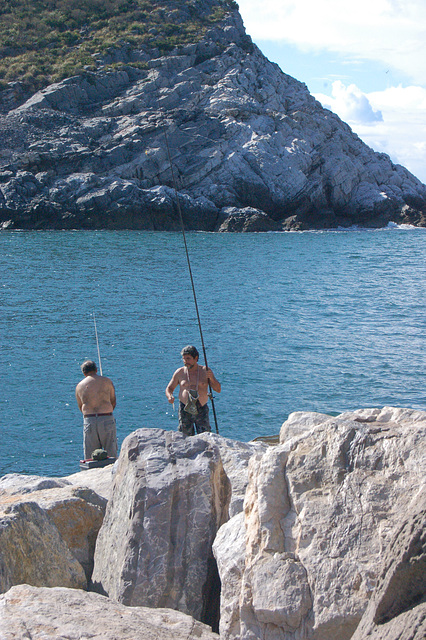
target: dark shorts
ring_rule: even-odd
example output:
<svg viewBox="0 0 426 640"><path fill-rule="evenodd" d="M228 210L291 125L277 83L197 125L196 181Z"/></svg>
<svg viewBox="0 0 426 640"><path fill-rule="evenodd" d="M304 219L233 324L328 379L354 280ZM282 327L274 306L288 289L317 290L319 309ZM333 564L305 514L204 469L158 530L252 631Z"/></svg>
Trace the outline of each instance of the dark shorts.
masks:
<svg viewBox="0 0 426 640"><path fill-rule="evenodd" d="M205 432L210 432L211 430L209 419L209 408L207 403L202 407L198 400L197 401L198 414L194 416L184 410L185 403L179 402L179 425L178 429L185 435L190 436Z"/></svg>

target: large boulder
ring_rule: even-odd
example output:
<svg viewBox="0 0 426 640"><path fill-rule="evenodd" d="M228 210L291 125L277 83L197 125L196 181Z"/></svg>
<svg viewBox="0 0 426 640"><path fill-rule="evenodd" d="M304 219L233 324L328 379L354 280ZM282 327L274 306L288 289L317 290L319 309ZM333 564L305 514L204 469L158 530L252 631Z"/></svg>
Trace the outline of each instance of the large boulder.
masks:
<svg viewBox="0 0 426 640"><path fill-rule="evenodd" d="M221 595L220 622L221 636L228 638L240 638L241 627L240 622L240 608L241 586L244 573L246 552L245 545L245 531L244 512L239 512L220 528L213 545L213 551L217 560L218 568L221 581Z"/></svg>
<svg viewBox="0 0 426 640"><path fill-rule="evenodd" d="M143 607L126 607L98 594L63 588L36 588L25 585L12 587L6 594L0 596L0 640L23 640L29 638L33 640L80 640L88 638L92 640L171 640L219 640L218 636L205 625L182 613L165 609L150 609Z"/></svg>
<svg viewBox="0 0 426 640"><path fill-rule="evenodd" d="M64 478L54 478L42 476L30 475L13 473L4 475L0 479L0 496L9 495L22 495L41 490L69 486L69 481Z"/></svg>
<svg viewBox="0 0 426 640"><path fill-rule="evenodd" d="M426 486L418 493L404 515L402 524L397 527L383 558L378 584L352 640L399 640L404 639L423 640L426 636Z"/></svg>
<svg viewBox="0 0 426 640"><path fill-rule="evenodd" d="M354 632L374 591L380 571L380 560L407 505L417 496L424 481L426 466L424 443L426 432L426 413L407 409L383 408L343 414L335 418L300 415L300 429L293 415L286 439L291 430L294 435L278 446L269 448L261 458L253 457L249 464L249 483L246 495L244 528L235 518L224 527L234 538L235 557L229 552L228 536L219 534L215 542L214 550L222 580L232 573L234 581L233 593L222 592L221 638L249 640L262 637L278 640L348 640Z"/></svg>
<svg viewBox="0 0 426 640"><path fill-rule="evenodd" d="M73 555L59 533L58 529L43 509L35 501L21 501L10 498L3 498L0 508L0 594L6 591L12 586L25 583L35 586L61 586L78 589L86 588L87 583L83 568Z"/></svg>
<svg viewBox="0 0 426 640"><path fill-rule="evenodd" d="M102 523L105 512L107 500L89 488L74 486L64 479L51 479L33 476L28 476L27 482L24 475L11 474L0 479L0 508L14 505L16 510L18 504L35 503L42 509L56 527L64 543L83 568L88 581L93 569L93 559L97 535Z"/></svg>
<svg viewBox="0 0 426 640"><path fill-rule="evenodd" d="M214 609L218 600L217 572L211 549L217 530L228 518L228 506L230 498L230 483L224 471L218 447L200 437L185 437L181 433L154 429L139 429L124 439L113 482L112 493L96 546L92 588L126 605L174 608L213 625L215 616Z"/></svg>
<svg viewBox="0 0 426 640"><path fill-rule="evenodd" d="M251 456L263 454L268 449L268 445L262 442L250 442L246 443L226 438L217 434L205 432L197 436L209 442L213 443L218 447L223 466L231 485L231 500L229 506L229 517L231 518L242 511L246 489L248 484L248 467Z"/></svg>
<svg viewBox="0 0 426 640"><path fill-rule="evenodd" d="M115 465L109 465L102 468L94 468L77 472L62 479L66 482L76 487L85 487L91 489L100 496L108 500L110 496Z"/></svg>

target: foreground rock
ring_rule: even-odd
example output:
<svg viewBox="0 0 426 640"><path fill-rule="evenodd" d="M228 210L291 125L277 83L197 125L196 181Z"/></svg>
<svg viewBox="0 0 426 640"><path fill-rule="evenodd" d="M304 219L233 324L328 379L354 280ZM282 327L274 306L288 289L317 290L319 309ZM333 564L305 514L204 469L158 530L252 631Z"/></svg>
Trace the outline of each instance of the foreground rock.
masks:
<svg viewBox="0 0 426 640"><path fill-rule="evenodd" d="M110 497L115 465L110 465L103 468L97 468L81 471L61 479L76 487L93 489L92 490L107 501Z"/></svg>
<svg viewBox="0 0 426 640"><path fill-rule="evenodd" d="M49 587L60 586L78 589L86 588L86 578L82 566L75 558L62 538L56 526L42 508L32 501L25 502L13 501L10 505L5 499L0 506L0 593L7 591L11 586L25 583L37 586L45 586Z"/></svg>
<svg viewBox="0 0 426 640"><path fill-rule="evenodd" d="M134 606L166 607L176 609L214 626L219 596L217 573L211 549L217 530L227 520L230 497L230 484L224 470L217 446L199 437L188 438L179 433L153 429L139 429L124 440L114 477L112 492L103 525L99 533L95 554L95 564L92 580L93 588L124 604Z"/></svg>
<svg viewBox="0 0 426 640"><path fill-rule="evenodd" d="M333 113L325 109L310 95L306 86L282 72L278 66L269 62L246 34L236 7L213 0L191 3L191 10L207 16L221 11L225 17L195 42L173 49L168 56L159 57L158 50L134 49L127 43L111 55L122 67L108 73L104 68L105 60L97 59L98 71L72 77L42 90L21 105L18 91L15 102L1 101L0 136L0 223L4 228L55 229L86 228L176 230L180 226L165 136L167 132L185 225L189 229L229 231L261 231L336 227L357 224L376 228L392 222L426 226L426 187L403 167L393 164L387 155L373 152Z"/></svg>
<svg viewBox="0 0 426 640"><path fill-rule="evenodd" d="M426 501L426 412L388 407L343 413L336 417L314 413L293 413L279 433L281 444L239 443L211 433L187 438L178 433L143 428L125 438L119 460L108 475L86 472L62 480L12 475L0 479L0 592L0 638L77 639L88 637L112 639L180 637L218 637L184 613L217 628L220 590L220 640L424 640L426 620ZM81 591L86 582L82 567L94 518L93 510L102 511L106 501L86 484L101 485L111 496L97 542L92 586L105 595ZM142 603L156 609L140 609Z"/></svg>
<svg viewBox="0 0 426 640"><path fill-rule="evenodd" d="M229 506L229 518L243 511L244 499L248 483L248 467L250 459L255 455L260 455L266 452L268 445L261 442L252 442L246 443L237 441L212 433L202 433L198 437L212 443L218 447L224 470L231 484L231 500Z"/></svg>
<svg viewBox="0 0 426 640"><path fill-rule="evenodd" d="M218 640L218 636L203 624L182 613L165 609L150 609L142 607L128 607L116 603L98 594L63 588L36 588L24 585L14 587L0 598L0 640L23 640L27 638L34 640L80 640L87 638L94 640L128 640L133 639L141 640Z"/></svg>
<svg viewBox="0 0 426 640"><path fill-rule="evenodd" d="M64 479L12 473L4 475L0 479L0 497L2 496L23 495L32 493L32 492L46 489L66 487L70 484L68 480Z"/></svg>
<svg viewBox="0 0 426 640"><path fill-rule="evenodd" d="M276 640L345 640L351 637L358 625L377 584L384 550L388 548L409 504L415 504L423 489L426 469L425 437L426 433L426 412L386 408L343 414L337 418L299 414L299 421L292 415L282 430L287 436L295 434L278 447L272 447L261 457L253 457L250 462L250 478L245 500L245 519L235 515L219 532L214 547L222 582L232 580L232 589L223 589L221 608L221 637L247 640L264 637Z"/></svg>
<svg viewBox="0 0 426 640"><path fill-rule="evenodd" d="M2 524L2 537L10 542L0 548L0 557L9 568L9 578L2 587L2 591L11 586L23 582L38 586L45 586L39 571L51 572L51 558L46 559L53 538L58 546L57 552L61 554L64 546L80 564L89 581L93 568L93 560L96 538L104 517L107 500L85 485L85 479L80 479L80 486L75 486L66 478L51 478L18 474L8 474L0 478L0 508L3 513ZM86 581L69 583L67 576L67 552L61 561L62 570L53 571L46 586L64 586L81 587L86 585ZM31 554L26 554L26 562L22 564L16 561L22 551L22 547L31 544L31 535L35 536ZM15 557L14 570L10 572L10 557ZM75 571L74 562L70 570L72 575ZM74 483L78 485L78 480L72 476ZM20 532L24 533L24 539L21 539ZM28 532L23 522L27 522Z"/></svg>
<svg viewBox="0 0 426 640"><path fill-rule="evenodd" d="M378 584L352 640L395 640L404 639L423 640L426 636L426 487L409 507L403 517L403 524L397 528L383 559Z"/></svg>

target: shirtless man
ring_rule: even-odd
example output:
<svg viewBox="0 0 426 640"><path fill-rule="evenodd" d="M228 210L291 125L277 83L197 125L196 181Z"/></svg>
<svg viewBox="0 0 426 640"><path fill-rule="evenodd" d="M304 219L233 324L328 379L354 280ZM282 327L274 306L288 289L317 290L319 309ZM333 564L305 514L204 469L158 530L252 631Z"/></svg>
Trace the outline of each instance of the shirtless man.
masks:
<svg viewBox="0 0 426 640"><path fill-rule="evenodd" d="M117 457L117 448L116 425L113 411L116 405L116 398L114 386L110 378L97 375L97 365L89 359L80 366L85 377L77 384L75 392L78 405L83 414L84 420L84 430L83 434L84 444L84 459L90 459L94 450L101 448L105 449L110 457Z"/></svg>
<svg viewBox="0 0 426 640"><path fill-rule="evenodd" d="M179 384L179 431L188 436L203 432L211 430L209 419L208 396L208 383L215 392L220 393L221 387L210 368L198 364L199 353L195 347L188 345L180 352L185 366L176 370L166 389L166 395L169 403L173 404L175 399L173 393L175 389Z"/></svg>

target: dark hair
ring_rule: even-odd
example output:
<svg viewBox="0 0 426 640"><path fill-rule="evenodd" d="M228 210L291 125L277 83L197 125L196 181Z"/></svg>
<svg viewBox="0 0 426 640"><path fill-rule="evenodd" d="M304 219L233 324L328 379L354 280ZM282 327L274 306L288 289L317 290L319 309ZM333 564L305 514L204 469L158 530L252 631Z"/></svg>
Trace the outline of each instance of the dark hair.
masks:
<svg viewBox="0 0 426 640"><path fill-rule="evenodd" d="M189 355L195 358L199 356L199 353L195 346L189 345L187 345L182 349L181 353L182 357L184 355Z"/></svg>
<svg viewBox="0 0 426 640"><path fill-rule="evenodd" d="M83 373L84 374L88 374L92 372L97 372L97 366L95 362L90 360L86 360L81 366L81 369Z"/></svg>

